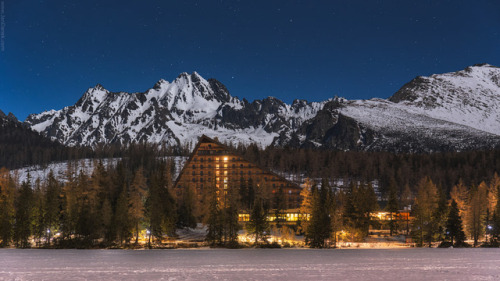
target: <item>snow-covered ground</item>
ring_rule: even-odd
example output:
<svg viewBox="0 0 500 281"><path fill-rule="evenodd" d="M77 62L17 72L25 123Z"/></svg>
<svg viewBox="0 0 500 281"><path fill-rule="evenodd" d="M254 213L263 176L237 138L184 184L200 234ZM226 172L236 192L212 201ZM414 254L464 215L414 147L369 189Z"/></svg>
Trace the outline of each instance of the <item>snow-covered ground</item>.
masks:
<svg viewBox="0 0 500 281"><path fill-rule="evenodd" d="M37 178L43 182L47 179L49 172L52 170L56 178L61 181L67 180L65 175L69 165L72 165L74 170L78 172L82 171L86 174L91 175L95 165L101 161L104 167L113 166L121 159L119 158L114 158L112 159L84 159L73 161L54 162L44 166L36 165L23 168L11 171L11 174L20 182L27 180L29 174L33 183ZM176 170L173 178L175 179L180 172L187 158L188 157L175 156L170 157L166 157L166 159L173 159Z"/></svg>
<svg viewBox="0 0 500 281"><path fill-rule="evenodd" d="M371 280L500 280L500 251L496 249L374 249L330 250L295 249L244 249L238 250L216 249L160 250L34 250L0 249L0 280L354 280L358 281Z"/></svg>

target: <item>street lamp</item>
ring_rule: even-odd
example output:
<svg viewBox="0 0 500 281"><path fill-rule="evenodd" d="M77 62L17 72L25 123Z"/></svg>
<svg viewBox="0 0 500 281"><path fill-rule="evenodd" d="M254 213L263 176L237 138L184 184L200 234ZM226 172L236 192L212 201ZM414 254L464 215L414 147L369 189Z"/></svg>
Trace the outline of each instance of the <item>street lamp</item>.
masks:
<svg viewBox="0 0 500 281"><path fill-rule="evenodd" d="M151 243L151 233L149 229L148 230L147 228L146 233L148 237L148 248L151 248L150 241Z"/></svg>

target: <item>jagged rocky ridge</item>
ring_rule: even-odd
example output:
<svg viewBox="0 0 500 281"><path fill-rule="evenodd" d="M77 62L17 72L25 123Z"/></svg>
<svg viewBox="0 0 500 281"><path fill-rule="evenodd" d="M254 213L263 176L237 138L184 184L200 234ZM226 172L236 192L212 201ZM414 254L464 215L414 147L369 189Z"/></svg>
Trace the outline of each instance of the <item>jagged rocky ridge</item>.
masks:
<svg viewBox="0 0 500 281"><path fill-rule="evenodd" d="M173 145L182 145L188 142L196 142L198 136L205 134L223 141L248 143L253 142L263 145L318 147L346 150L382 150L415 152L500 148L500 68L484 64L468 67L462 71L416 78L405 85L389 99L351 100L335 98L322 102L308 102L304 100L295 100L291 105L272 97L251 102L231 96L225 86L214 78L206 80L195 72L191 74L183 73L172 82L161 80L151 89L143 93L109 92L100 85L88 89L76 104L58 111L54 110L30 115L25 121L31 128L66 145L85 145L92 146L98 143L126 143L143 141Z"/></svg>

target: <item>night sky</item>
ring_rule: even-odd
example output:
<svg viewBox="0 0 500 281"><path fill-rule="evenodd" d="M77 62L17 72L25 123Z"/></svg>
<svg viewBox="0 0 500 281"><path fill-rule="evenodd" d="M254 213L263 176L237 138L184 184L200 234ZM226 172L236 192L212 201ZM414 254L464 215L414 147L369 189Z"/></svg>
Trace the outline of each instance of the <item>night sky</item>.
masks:
<svg viewBox="0 0 500 281"><path fill-rule="evenodd" d="M337 95L352 99L387 98L415 76L461 70L467 66L484 62L500 66L500 1L373 1L113 1L36 1L0 0L3 8L1 12L4 36L0 56L0 110L13 113L22 120L31 114L74 104L88 88L98 83L112 91L142 92L150 88L161 78L172 82L180 73L196 71L206 78L215 78L225 84L232 95L251 100L274 96L288 102L298 98L317 102Z"/></svg>

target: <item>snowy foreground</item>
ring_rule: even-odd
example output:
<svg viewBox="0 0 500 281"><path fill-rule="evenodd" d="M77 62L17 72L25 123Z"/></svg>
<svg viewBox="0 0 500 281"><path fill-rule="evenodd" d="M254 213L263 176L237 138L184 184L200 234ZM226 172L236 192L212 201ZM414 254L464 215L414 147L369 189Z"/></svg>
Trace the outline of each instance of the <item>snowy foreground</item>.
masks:
<svg viewBox="0 0 500 281"><path fill-rule="evenodd" d="M0 280L354 280L358 281L365 280L500 280L500 249L397 249L383 250L365 249L331 250L293 249L253 249L231 250L223 249L167 250L36 250L0 249Z"/></svg>

